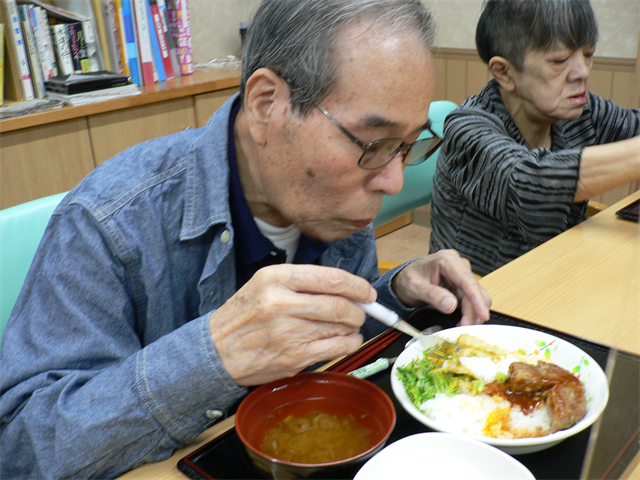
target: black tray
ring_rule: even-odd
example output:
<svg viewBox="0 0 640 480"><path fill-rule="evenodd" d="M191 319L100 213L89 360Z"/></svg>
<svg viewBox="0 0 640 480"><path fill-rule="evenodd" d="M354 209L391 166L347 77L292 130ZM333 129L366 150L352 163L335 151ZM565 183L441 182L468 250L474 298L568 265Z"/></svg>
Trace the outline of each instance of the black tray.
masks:
<svg viewBox="0 0 640 480"><path fill-rule="evenodd" d="M539 452L514 456L530 470L537 479L618 479L640 450L640 357L628 352L612 350L608 347L497 313L492 312L489 323L520 326L546 332L566 340L587 352L606 371L607 363L616 360L611 381L609 402L600 420L590 428L567 439L557 445ZM254 469L236 432L232 429L179 461L177 468L192 479L245 479L260 478L261 474ZM389 369L368 378L389 394L395 405L397 416L396 425L387 444L407 436L432 430L410 416L397 401L391 389ZM417 314L408 321L420 329L436 324L446 328L454 327L460 317L456 315L447 316L433 311L425 311ZM407 335L402 335L384 349L364 362L369 363L380 357L394 357L401 353L408 339ZM359 467L331 472L323 472L323 478L352 479Z"/></svg>
<svg viewBox="0 0 640 480"><path fill-rule="evenodd" d="M638 222L640 215L640 199L638 199L621 209L616 212L618 216L624 219L633 221Z"/></svg>

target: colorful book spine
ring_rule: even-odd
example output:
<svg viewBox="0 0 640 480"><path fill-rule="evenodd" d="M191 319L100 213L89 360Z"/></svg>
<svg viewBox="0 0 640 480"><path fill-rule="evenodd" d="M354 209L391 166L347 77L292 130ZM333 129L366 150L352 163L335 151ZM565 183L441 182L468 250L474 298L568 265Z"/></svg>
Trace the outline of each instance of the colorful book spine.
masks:
<svg viewBox="0 0 640 480"><path fill-rule="evenodd" d="M41 65L43 77L44 81L45 81L54 76L49 51L47 47L47 43L49 40L41 34L43 31L40 27L40 17L38 12L33 5L28 5L28 17L33 33Z"/></svg>
<svg viewBox="0 0 640 480"><path fill-rule="evenodd" d="M45 94L44 82L41 64L36 45L32 27L28 15L28 7L24 5L19 5L18 8L23 35L25 42L25 48L27 53L34 92L36 98L44 98Z"/></svg>
<svg viewBox="0 0 640 480"><path fill-rule="evenodd" d="M94 24L96 36L101 51L104 70L112 70L110 53L107 38L107 34L104 22L102 4L101 0L91 0L91 7L93 14Z"/></svg>
<svg viewBox="0 0 640 480"><path fill-rule="evenodd" d="M115 60L113 67L117 73L124 73L122 51L120 46L117 16L114 0L106 0L106 5L108 9L108 20L109 24L107 28L110 28L110 40L112 43L111 49Z"/></svg>
<svg viewBox="0 0 640 480"><path fill-rule="evenodd" d="M125 33L123 14L122 0L113 0L113 4L115 12L116 31L122 66L122 73L130 76L130 71L127 47Z"/></svg>
<svg viewBox="0 0 640 480"><path fill-rule="evenodd" d="M86 20L82 22L82 27L88 60L89 60L89 64L90 72L96 72L105 69L101 64L99 49L99 39L95 31L93 20Z"/></svg>
<svg viewBox="0 0 640 480"><path fill-rule="evenodd" d="M124 28L127 57L130 73L134 83L139 86L143 84L140 72L140 68L136 35L136 30L134 24L134 19L132 9L131 0L121 0L122 10L122 21Z"/></svg>
<svg viewBox="0 0 640 480"><path fill-rule="evenodd" d="M70 40L70 48L75 72L81 72L88 73L91 71L90 66L90 62L88 57L84 35L81 22L77 22L68 25L68 28Z"/></svg>
<svg viewBox="0 0 640 480"><path fill-rule="evenodd" d="M187 0L170 0L168 5L170 16L169 15L170 27L178 49L178 57L182 75L186 75L193 74L194 70L192 55L191 33L190 24L190 19Z"/></svg>
<svg viewBox="0 0 640 480"><path fill-rule="evenodd" d="M71 74L75 71L69 45L69 36L68 29L66 24L56 24L51 26L51 30L54 42L55 51L57 56L59 73L62 75L67 75Z"/></svg>
<svg viewBox="0 0 640 480"><path fill-rule="evenodd" d="M139 47L141 70L141 75L144 85L154 84L154 76L153 55L151 45L151 41L146 6L146 0L133 0L133 5L139 43Z"/></svg>
<svg viewBox="0 0 640 480"><path fill-rule="evenodd" d="M58 69L53 40L46 11L40 7L35 7L34 10L35 17L38 23L38 27L43 41L46 52L46 56L49 69L48 78L54 77L58 75Z"/></svg>
<svg viewBox="0 0 640 480"><path fill-rule="evenodd" d="M35 99L35 94L31 78L26 48L25 47L24 38L22 34L22 29L17 8L17 4L15 0L5 0L7 8L10 32L16 50L18 67L23 89L23 100L26 101Z"/></svg>
<svg viewBox="0 0 640 480"><path fill-rule="evenodd" d="M149 0L151 16L158 41L160 54L164 69L166 78L170 79L175 77L172 66L168 44L160 11L156 0Z"/></svg>
<svg viewBox="0 0 640 480"><path fill-rule="evenodd" d="M161 82L166 80L166 76L161 52L158 37L155 26L149 0L145 0L145 5L149 27L149 33L152 49L154 69L155 73L157 76L157 81Z"/></svg>
<svg viewBox="0 0 640 480"><path fill-rule="evenodd" d="M180 66L178 58L178 51L173 36L169 27L169 15L167 9L165 0L157 0L157 4L159 9L161 18L163 23L163 27L169 50L170 57L173 71L175 76L180 76Z"/></svg>

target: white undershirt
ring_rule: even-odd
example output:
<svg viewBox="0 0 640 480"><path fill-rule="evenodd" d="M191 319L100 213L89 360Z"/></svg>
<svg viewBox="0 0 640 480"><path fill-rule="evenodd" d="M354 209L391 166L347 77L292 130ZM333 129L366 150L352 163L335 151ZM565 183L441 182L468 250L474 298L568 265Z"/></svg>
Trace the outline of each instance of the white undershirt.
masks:
<svg viewBox="0 0 640 480"><path fill-rule="evenodd" d="M286 252L287 264L292 262L298 246L301 232L294 224L288 227L276 227L256 217L254 217L255 222L261 233L273 243L278 248Z"/></svg>

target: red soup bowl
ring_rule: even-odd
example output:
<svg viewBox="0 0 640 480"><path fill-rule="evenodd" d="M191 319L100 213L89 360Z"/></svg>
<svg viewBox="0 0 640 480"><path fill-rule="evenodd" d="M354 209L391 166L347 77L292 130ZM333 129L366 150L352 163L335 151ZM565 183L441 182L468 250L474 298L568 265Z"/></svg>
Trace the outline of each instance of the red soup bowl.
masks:
<svg viewBox="0 0 640 480"><path fill-rule="evenodd" d="M392 400L384 391L371 382L341 373L327 372L303 372L293 377L282 379L258 387L243 400L236 413L236 431L254 465L260 473L277 479L292 478L306 478L320 475L327 477L346 468L357 470L364 462L383 448L395 425L396 413ZM281 427L292 419L296 422L311 418L318 414L339 422L344 422L356 429L360 442L364 437L364 450L344 458L332 461L312 462L285 460L262 451L265 434ZM316 450L308 445L309 433L296 439L298 430L288 432L288 444ZM353 446L350 437L344 436L336 441L337 456L344 455L345 444ZM314 441L324 437L314 434ZM340 431L332 435L342 436Z"/></svg>

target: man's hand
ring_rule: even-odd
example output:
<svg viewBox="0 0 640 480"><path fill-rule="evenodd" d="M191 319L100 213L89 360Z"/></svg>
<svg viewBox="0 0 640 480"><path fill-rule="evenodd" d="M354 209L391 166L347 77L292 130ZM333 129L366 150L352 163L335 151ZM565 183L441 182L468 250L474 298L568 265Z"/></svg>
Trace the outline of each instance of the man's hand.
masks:
<svg viewBox="0 0 640 480"><path fill-rule="evenodd" d="M462 315L459 325L468 325L482 323L489 319L490 297L483 287L479 285L471 270L469 261L460 257L456 250L443 250L411 263L399 272L392 281L392 287L397 296L405 305L413 307L429 304L433 306L443 313L453 313L460 303Z"/></svg>
<svg viewBox="0 0 640 480"><path fill-rule="evenodd" d="M376 300L377 293L366 280L339 269L312 265L293 265L287 264L263 268L229 300L209 316L209 327L212 340L224 367L238 385L255 385L292 375L317 362L333 359L353 352L360 346L363 340L358 331L366 319L363 310L351 301L366 303Z"/></svg>

